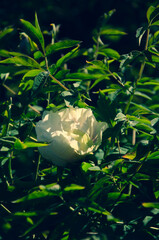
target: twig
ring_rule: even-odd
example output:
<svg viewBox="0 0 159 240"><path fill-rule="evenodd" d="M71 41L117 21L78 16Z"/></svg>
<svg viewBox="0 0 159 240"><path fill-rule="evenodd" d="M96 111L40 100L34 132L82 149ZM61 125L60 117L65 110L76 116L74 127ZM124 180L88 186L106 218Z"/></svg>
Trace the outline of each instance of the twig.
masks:
<svg viewBox="0 0 159 240"><path fill-rule="evenodd" d="M53 76L50 74L48 75L58 84L64 89L67 91L70 90L66 87L58 80Z"/></svg>
<svg viewBox="0 0 159 240"><path fill-rule="evenodd" d="M41 155L39 155L37 166L36 170L35 181L36 183L39 173L38 174L39 171L39 167L40 163Z"/></svg>
<svg viewBox="0 0 159 240"><path fill-rule="evenodd" d="M1 207L6 211L11 214L11 211L2 204L0 204Z"/></svg>
<svg viewBox="0 0 159 240"><path fill-rule="evenodd" d="M17 93L5 84L3 82L2 86L8 90L9 92L15 96L17 95ZM32 109L32 110L40 115L42 114L39 112L39 111L29 104L28 103L28 107Z"/></svg>
<svg viewBox="0 0 159 240"><path fill-rule="evenodd" d="M141 80L142 76L145 66L145 57L144 60L141 65L139 72L138 77L134 85L133 91L131 95L127 104L126 105L124 113L127 114L129 108L132 100L134 96L137 86L138 82ZM148 47L148 43L150 31L150 29L147 30L146 41L144 50L146 51Z"/></svg>
<svg viewBox="0 0 159 240"><path fill-rule="evenodd" d="M122 188L120 192L120 194L118 198L116 200L110 212L114 212L113 211L115 207L115 206L120 199L123 193L123 192L130 183L130 182L133 178L139 171L147 159L149 154L152 152L150 150L145 157L144 159L139 165L136 169L135 171L130 177L127 181L127 182ZM129 188L129 192L132 192L130 190Z"/></svg>

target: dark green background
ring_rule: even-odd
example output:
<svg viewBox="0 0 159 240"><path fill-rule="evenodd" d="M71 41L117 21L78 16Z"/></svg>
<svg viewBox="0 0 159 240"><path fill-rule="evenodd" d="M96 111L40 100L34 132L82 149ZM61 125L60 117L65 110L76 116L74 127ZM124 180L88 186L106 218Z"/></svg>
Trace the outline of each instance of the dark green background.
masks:
<svg viewBox="0 0 159 240"><path fill-rule="evenodd" d="M38 0L40 1L34 0L14 0L16 1L8 0L1 0L0 17L0 29L3 29L5 26L10 25L14 26L19 31L21 31L21 26L19 20L21 18L25 19L32 22L34 21L34 17L35 11L37 12L40 24L42 30L51 30L50 23L60 24L61 28L59 38L68 38L75 39L83 41L83 46L89 46L90 42L91 42L92 30L96 27L97 21L102 14L112 9L116 9L116 12L112 18L109 23L116 27L121 27L129 34L125 37L124 37L120 43L121 52L126 51L131 50L136 47L136 42L135 35L136 29L142 25L146 20L145 14L148 8L151 4L155 5L158 1L130 0L81 0L77 1L73 0ZM118 51L120 46L115 46L118 47ZM13 43L10 42L11 46Z"/></svg>

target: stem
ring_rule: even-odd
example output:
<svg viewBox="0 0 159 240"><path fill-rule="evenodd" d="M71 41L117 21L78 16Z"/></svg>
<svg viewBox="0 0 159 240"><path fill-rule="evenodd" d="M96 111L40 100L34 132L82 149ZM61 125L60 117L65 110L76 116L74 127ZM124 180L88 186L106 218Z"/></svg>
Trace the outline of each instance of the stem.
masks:
<svg viewBox="0 0 159 240"><path fill-rule="evenodd" d="M3 82L2 86L8 90L11 94L16 95L16 92L14 91L5 84Z"/></svg>
<svg viewBox="0 0 159 240"><path fill-rule="evenodd" d="M70 90L66 87L58 80L49 73L49 77L53 79L55 81L57 81L55 82L61 86L61 87L67 91ZM45 60L46 67L48 72L50 72L49 69L48 61L46 55L45 51L43 51Z"/></svg>
<svg viewBox="0 0 159 240"><path fill-rule="evenodd" d="M48 92L47 105L48 107L50 103L50 92Z"/></svg>
<svg viewBox="0 0 159 240"><path fill-rule="evenodd" d="M37 166L36 170L35 181L36 183L39 173L38 174L39 171L39 167L40 163L41 155L39 155Z"/></svg>
<svg viewBox="0 0 159 240"><path fill-rule="evenodd" d="M10 155L8 165L9 175L11 182L13 180L12 169L12 162L13 152L11 152Z"/></svg>
<svg viewBox="0 0 159 240"><path fill-rule="evenodd" d="M109 69L107 70L114 79L123 87L124 87L124 84L121 82L120 81Z"/></svg>
<svg viewBox="0 0 159 240"><path fill-rule="evenodd" d="M50 74L48 75L58 84L64 89L67 91L70 90L66 87L58 80L53 76Z"/></svg>
<svg viewBox="0 0 159 240"><path fill-rule="evenodd" d="M98 34L97 41L97 43L95 53L95 60L97 60L98 53L97 55L97 53L99 49L99 42L100 34Z"/></svg>
<svg viewBox="0 0 159 240"><path fill-rule="evenodd" d="M132 145L134 146L136 142L136 129L133 129L132 140Z"/></svg>
<svg viewBox="0 0 159 240"><path fill-rule="evenodd" d="M39 112L39 111L29 104L28 103L28 107L32 109L32 110L40 115L42 114Z"/></svg>
<svg viewBox="0 0 159 240"><path fill-rule="evenodd" d="M44 51L44 55L46 67L49 72L49 70L48 61L46 55Z"/></svg>
<svg viewBox="0 0 159 240"><path fill-rule="evenodd" d="M2 86L9 91L9 92L15 96L18 94L5 84L3 82ZM42 114L39 112L39 111L29 104L28 103L28 107L32 109L32 110L40 115Z"/></svg>
<svg viewBox="0 0 159 240"><path fill-rule="evenodd" d="M128 111L132 100L134 96L137 86L138 82L141 80L143 72L144 71L146 58L144 58L144 60L141 65L139 72L138 77L134 85L133 91L125 108L124 114L125 113L126 115ZM146 51L148 47L148 43L149 39L150 29L147 30L146 41L144 50Z"/></svg>
<svg viewBox="0 0 159 240"><path fill-rule="evenodd" d="M127 182L122 188L120 192L120 194L118 198L116 200L110 212L114 212L113 211L117 203L120 199L123 193L126 188L130 183L130 182L133 178L139 171L143 165L146 161L148 157L151 152L150 150L145 157L144 159L139 165L136 169L134 173L131 175L127 181ZM132 192L130 190L129 188L129 192Z"/></svg>
<svg viewBox="0 0 159 240"><path fill-rule="evenodd" d="M3 209L9 213L11 213L11 211L6 208L3 204L0 204L0 205Z"/></svg>

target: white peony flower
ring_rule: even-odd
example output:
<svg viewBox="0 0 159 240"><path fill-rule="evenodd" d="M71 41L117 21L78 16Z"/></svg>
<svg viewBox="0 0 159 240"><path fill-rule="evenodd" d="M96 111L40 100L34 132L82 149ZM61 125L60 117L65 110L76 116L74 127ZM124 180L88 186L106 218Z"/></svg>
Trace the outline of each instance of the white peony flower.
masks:
<svg viewBox="0 0 159 240"><path fill-rule="evenodd" d="M37 136L37 140L41 142L49 142L48 146L39 147L39 151L44 158L50 160L55 164L59 166L64 166L68 163L71 163L80 160L84 156L91 153L97 149L101 143L103 131L107 128L107 124L104 122L97 122L93 114L91 109L79 108L75 108L71 107L69 108L63 109L57 112L45 111L42 117L42 120L37 123L35 128Z"/></svg>

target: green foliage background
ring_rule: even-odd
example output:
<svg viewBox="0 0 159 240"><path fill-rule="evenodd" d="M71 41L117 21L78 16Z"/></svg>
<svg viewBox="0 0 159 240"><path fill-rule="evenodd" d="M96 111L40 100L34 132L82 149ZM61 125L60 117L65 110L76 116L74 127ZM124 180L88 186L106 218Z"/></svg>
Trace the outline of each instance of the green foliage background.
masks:
<svg viewBox="0 0 159 240"><path fill-rule="evenodd" d="M104 1L88 1L86 6L83 2L79 5L69 1L68 5L63 1L52 4L48 0L46 8L35 7L32 1L32 11L28 13L30 1L18 5L19 9L23 6L24 12L19 12L20 22L13 22L13 14L5 7L6 2L1 1L5 10L0 12L3 20L0 35L0 95L0 120L1 124L0 143L0 239L37 239L72 240L81 239L109 240L158 239L159 195L158 184L159 170L159 152L158 148L159 140L159 100L158 96L159 88L158 70L159 62L159 8L156 4L144 3L145 12L140 10L138 17L132 20L128 16L131 10L140 9L141 1L122 1L133 6L126 11L121 6L117 12L110 10L111 4L116 4L117 8L121 5L115 1L108 2L108 10L104 15L101 9L105 6ZM44 144L36 142L35 125L41 118L42 112L46 109L55 111L70 106L91 108L98 121L106 121L110 127L104 132L101 146L94 154L85 158L82 162L62 168L54 166L39 155L37 148ZM62 32L63 28L53 23L51 15L46 18L44 12L55 12L58 21L63 8L63 19L68 18L66 25L71 23L76 9L81 17L76 19L71 27ZM98 22L92 19L91 26L87 27L87 13L88 9L92 14L98 5L99 11L94 14L102 13ZM85 28L79 28L81 18L81 23L86 24ZM28 21L29 15L36 18ZM71 28L80 30L72 33ZM118 21L120 15L122 21ZM16 7L17 1L12 10ZM85 22L82 16L86 17ZM34 14L36 9L38 14ZM22 16L26 14L26 19Z"/></svg>

